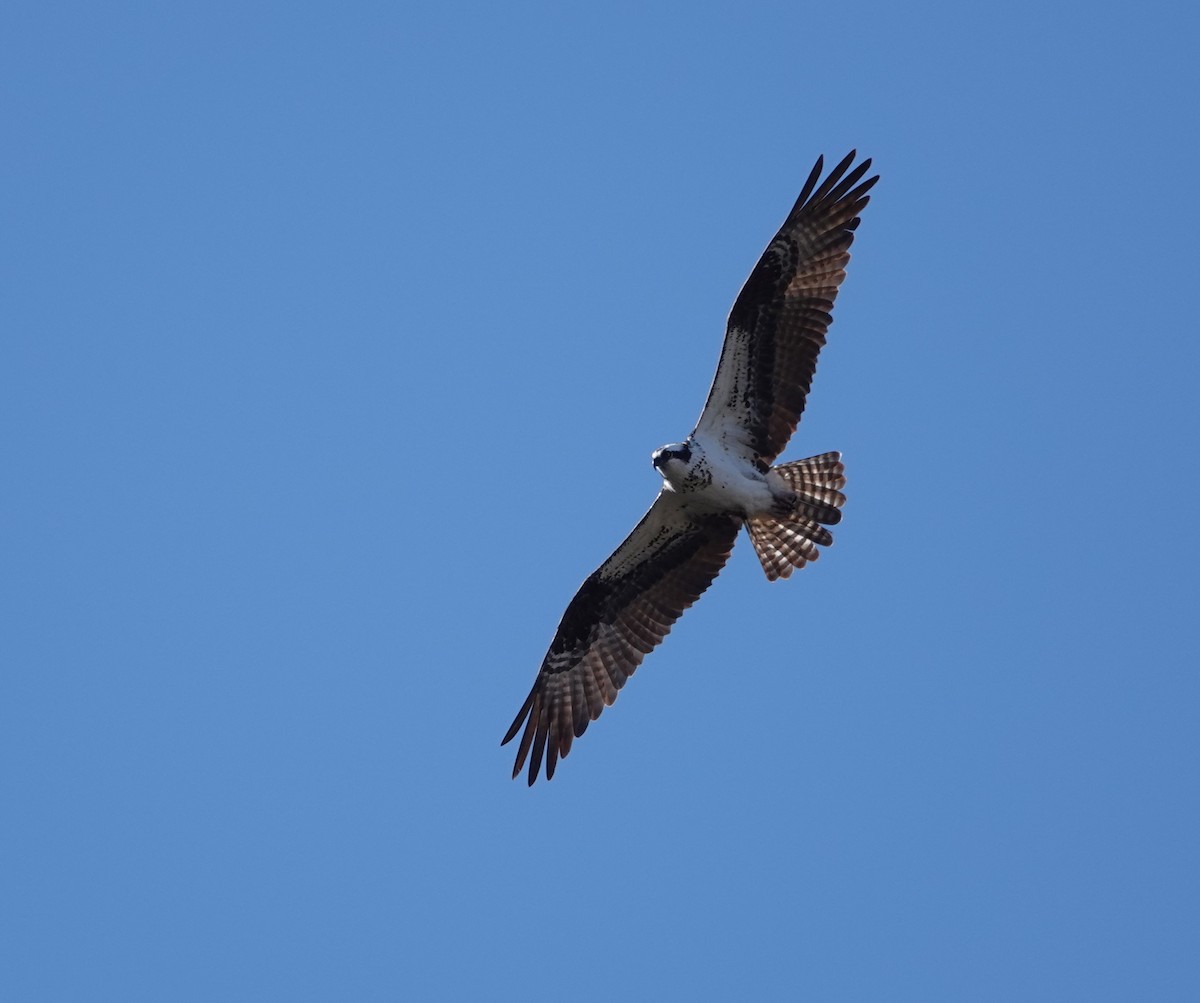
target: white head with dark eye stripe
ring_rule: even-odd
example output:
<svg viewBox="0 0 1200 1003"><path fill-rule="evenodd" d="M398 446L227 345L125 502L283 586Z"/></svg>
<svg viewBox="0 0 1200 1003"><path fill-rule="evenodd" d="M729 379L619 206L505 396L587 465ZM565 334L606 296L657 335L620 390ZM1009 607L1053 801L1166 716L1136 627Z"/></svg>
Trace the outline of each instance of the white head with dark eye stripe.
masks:
<svg viewBox="0 0 1200 1003"><path fill-rule="evenodd" d="M668 483L677 484L681 482L691 468L694 458L694 446L689 442L666 445L654 451L652 455L652 462L654 466Z"/></svg>

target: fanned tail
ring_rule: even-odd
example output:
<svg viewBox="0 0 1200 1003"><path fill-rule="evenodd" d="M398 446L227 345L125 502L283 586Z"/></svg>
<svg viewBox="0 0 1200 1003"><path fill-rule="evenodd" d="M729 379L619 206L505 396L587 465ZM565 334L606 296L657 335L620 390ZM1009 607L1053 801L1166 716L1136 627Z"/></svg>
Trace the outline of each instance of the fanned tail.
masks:
<svg viewBox="0 0 1200 1003"><path fill-rule="evenodd" d="M790 576L794 570L819 557L818 546L830 546L833 536L824 526L838 524L845 498L840 490L845 484L844 469L839 452L830 452L771 468L795 494L795 502L785 515L763 514L746 520L746 527L766 575L772 581Z"/></svg>

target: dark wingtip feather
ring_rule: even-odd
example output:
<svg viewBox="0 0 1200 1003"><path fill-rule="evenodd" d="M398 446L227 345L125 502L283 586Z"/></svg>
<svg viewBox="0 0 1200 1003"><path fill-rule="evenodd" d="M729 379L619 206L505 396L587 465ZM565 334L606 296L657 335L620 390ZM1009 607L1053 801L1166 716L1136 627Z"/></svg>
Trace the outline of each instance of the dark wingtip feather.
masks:
<svg viewBox="0 0 1200 1003"><path fill-rule="evenodd" d="M850 191L863 176L870 165L870 161L868 160L860 164L838 182L828 193L828 198L832 201L837 202Z"/></svg>
<svg viewBox="0 0 1200 1003"><path fill-rule="evenodd" d="M817 160L808 177L795 203L793 210L793 214L803 206L814 189L818 181L823 168L823 156L818 156Z"/></svg>
<svg viewBox="0 0 1200 1003"><path fill-rule="evenodd" d="M513 774L514 779L518 776L529 752L534 736L536 723L540 715L540 702L537 698L536 686L526 703L528 708L523 708L521 714L510 730L510 738L520 726L522 716L528 714L527 719L515 759Z"/></svg>
<svg viewBox="0 0 1200 1003"><path fill-rule="evenodd" d="M856 155L856 151L852 151L831 170L823 183L812 196L812 201L816 202L827 197L832 190L839 182Z"/></svg>
<svg viewBox="0 0 1200 1003"><path fill-rule="evenodd" d="M549 730L549 719L547 714L539 714L529 764L529 777L528 782L530 786L536 781L542 762Z"/></svg>
<svg viewBox="0 0 1200 1003"><path fill-rule="evenodd" d="M536 687L529 694L501 742L502 747L510 742L516 735L528 715L535 697Z"/></svg>
<svg viewBox="0 0 1200 1003"><path fill-rule="evenodd" d="M863 200L856 207L857 212L866 204L865 194L879 179L878 174L860 184L860 180L870 168L873 159L867 158L846 175L857 154L857 150L851 150L828 174L817 188L824 162L822 155L818 158L796 201L789 217L789 221L795 218L801 211L817 202L826 201L836 204L850 193L850 198Z"/></svg>

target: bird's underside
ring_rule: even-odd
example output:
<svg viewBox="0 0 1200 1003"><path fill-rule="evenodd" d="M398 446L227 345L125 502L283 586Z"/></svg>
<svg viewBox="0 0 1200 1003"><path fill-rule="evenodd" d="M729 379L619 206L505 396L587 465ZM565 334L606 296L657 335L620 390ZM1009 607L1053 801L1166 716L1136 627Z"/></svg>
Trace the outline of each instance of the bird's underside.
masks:
<svg viewBox="0 0 1200 1003"><path fill-rule="evenodd" d="M665 482L651 509L613 555L586 580L565 611L533 687L501 743L520 735L513 776L528 762L528 783L534 784L544 760L547 780L554 776L557 762L609 704L643 659L667 634L677 618L707 589L727 560L740 528L745 525L768 580L785 577L819 556L819 548L833 542L827 527L839 522L845 481L839 453L827 453L790 463L774 464L799 422L862 209L878 176L864 180L870 159L851 169L853 151L818 186L823 164L819 158L790 214L756 265L733 306L716 375L698 425L686 441L657 450L652 460Z"/></svg>

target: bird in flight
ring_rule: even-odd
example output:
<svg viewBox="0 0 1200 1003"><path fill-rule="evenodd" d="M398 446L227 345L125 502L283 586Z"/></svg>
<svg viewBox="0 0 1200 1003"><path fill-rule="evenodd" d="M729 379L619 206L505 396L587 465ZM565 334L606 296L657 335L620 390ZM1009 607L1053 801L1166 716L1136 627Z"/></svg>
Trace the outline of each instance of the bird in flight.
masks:
<svg viewBox="0 0 1200 1003"><path fill-rule="evenodd" d="M650 510L608 560L589 576L567 607L532 688L501 744L520 736L513 773L515 779L528 759L528 784L536 782L544 758L546 780L553 778L557 762L617 695L647 653L661 642L679 616L707 589L727 561L740 528L745 526L768 580L775 581L819 557L818 547L833 543L828 527L840 521L844 467L836 451L774 466L800 420L859 219L879 175L862 180L872 162L868 159L851 168L857 154L852 151L820 182L824 159L819 157L789 215L757 263L732 307L716 374L699 421L685 441L660 447L651 458L664 483Z"/></svg>

